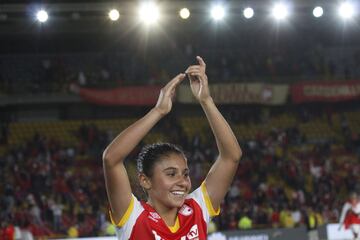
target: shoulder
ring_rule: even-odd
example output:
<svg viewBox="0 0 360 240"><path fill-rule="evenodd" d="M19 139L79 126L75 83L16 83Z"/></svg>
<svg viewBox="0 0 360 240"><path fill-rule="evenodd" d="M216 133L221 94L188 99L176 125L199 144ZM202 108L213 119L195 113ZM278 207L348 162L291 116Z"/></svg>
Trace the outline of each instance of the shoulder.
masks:
<svg viewBox="0 0 360 240"><path fill-rule="evenodd" d="M352 208L352 204L349 202L345 202L343 206L343 210L348 210Z"/></svg>
<svg viewBox="0 0 360 240"><path fill-rule="evenodd" d="M210 222L210 218L217 216L220 212L220 209L215 210L212 205L211 201L208 195L205 183L203 182L200 186L191 193L187 198L187 202L189 202L193 201L200 207L204 214L204 219L205 217L206 222Z"/></svg>
<svg viewBox="0 0 360 240"><path fill-rule="evenodd" d="M118 223L113 222L110 212L110 218L112 222L116 227L116 231L118 236L120 236L119 239L129 239L129 238L133 231L133 229L135 225L140 219L141 222L141 216L142 216L144 212L144 208L140 201L133 195L130 203L127 210L124 215Z"/></svg>

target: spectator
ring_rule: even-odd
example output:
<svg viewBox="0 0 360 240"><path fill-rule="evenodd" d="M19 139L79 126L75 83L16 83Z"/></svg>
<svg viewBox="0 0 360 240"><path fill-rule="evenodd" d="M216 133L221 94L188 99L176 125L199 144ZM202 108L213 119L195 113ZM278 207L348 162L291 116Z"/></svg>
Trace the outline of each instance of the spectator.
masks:
<svg viewBox="0 0 360 240"><path fill-rule="evenodd" d="M252 222L251 218L250 218L248 213L245 212L243 215L242 213L238 223L238 228L241 230L245 230L252 229Z"/></svg>

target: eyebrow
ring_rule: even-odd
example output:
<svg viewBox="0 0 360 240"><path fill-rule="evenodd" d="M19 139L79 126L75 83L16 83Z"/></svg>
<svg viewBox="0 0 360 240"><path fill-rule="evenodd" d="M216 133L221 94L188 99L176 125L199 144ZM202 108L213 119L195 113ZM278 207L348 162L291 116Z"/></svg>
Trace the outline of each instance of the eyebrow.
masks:
<svg viewBox="0 0 360 240"><path fill-rule="evenodd" d="M175 170L177 171L179 169L174 167L169 167L167 168L166 168L162 171ZM184 171L185 173L185 171L189 171L189 168L185 168Z"/></svg>

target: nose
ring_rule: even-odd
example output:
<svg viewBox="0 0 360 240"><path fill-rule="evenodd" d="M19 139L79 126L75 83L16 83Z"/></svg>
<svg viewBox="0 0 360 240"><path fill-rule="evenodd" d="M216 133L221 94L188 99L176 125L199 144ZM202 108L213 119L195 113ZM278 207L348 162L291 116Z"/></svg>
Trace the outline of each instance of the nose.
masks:
<svg viewBox="0 0 360 240"><path fill-rule="evenodd" d="M191 187L189 187L191 183L190 182L189 178L185 176L181 176L179 179L179 182L178 180L177 185L187 190Z"/></svg>

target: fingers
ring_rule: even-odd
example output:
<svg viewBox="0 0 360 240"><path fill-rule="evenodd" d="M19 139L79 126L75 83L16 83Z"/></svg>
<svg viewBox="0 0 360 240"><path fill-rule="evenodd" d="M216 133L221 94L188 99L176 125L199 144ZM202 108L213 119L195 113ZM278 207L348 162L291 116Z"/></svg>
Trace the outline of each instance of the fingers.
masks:
<svg viewBox="0 0 360 240"><path fill-rule="evenodd" d="M206 65L202 58L199 56L196 57L196 58L198 61L199 65L193 65L189 66L185 72L186 74L190 74L189 73L196 70L205 72L206 68Z"/></svg>
<svg viewBox="0 0 360 240"><path fill-rule="evenodd" d="M199 56L196 57L196 58L199 64L200 65L192 65L188 68L192 67L196 67L205 68L206 66L206 64L203 59Z"/></svg>
<svg viewBox="0 0 360 240"><path fill-rule="evenodd" d="M191 65L193 66L189 66L185 72L187 74L190 72L188 71L192 71L196 70L200 71L201 70L201 66L197 65Z"/></svg>
<svg viewBox="0 0 360 240"><path fill-rule="evenodd" d="M200 72L193 72L188 75L190 75L189 80L190 78L190 82L196 81L195 82L199 81L201 85L205 85L206 86L208 85L208 81L206 75L204 77L204 74Z"/></svg>
<svg viewBox="0 0 360 240"><path fill-rule="evenodd" d="M206 65L203 59L199 56L196 57L196 58L198 61L199 65L205 68L206 68Z"/></svg>
<svg viewBox="0 0 360 240"><path fill-rule="evenodd" d="M199 77L196 79L202 79L204 77L203 73L202 73L198 71L193 71L195 72L189 72L189 75L192 77Z"/></svg>
<svg viewBox="0 0 360 240"><path fill-rule="evenodd" d="M186 73L190 76L190 77L195 76L202 78L206 78L206 76L204 72L201 69L193 68L189 70L188 69Z"/></svg>
<svg viewBox="0 0 360 240"><path fill-rule="evenodd" d="M184 73L180 73L169 82L167 84L164 88L165 89L171 90L175 88L176 88L177 85L184 79L186 75Z"/></svg>

